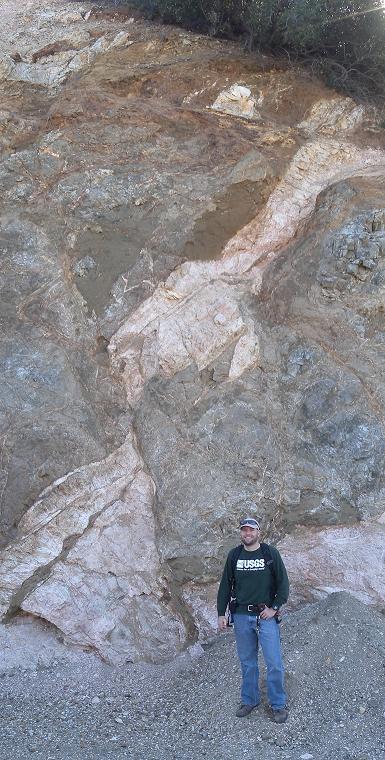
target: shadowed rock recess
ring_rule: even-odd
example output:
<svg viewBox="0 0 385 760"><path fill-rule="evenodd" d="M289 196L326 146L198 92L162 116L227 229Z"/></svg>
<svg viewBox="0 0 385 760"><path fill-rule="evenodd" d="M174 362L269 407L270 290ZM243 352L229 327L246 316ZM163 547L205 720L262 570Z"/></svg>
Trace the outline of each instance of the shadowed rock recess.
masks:
<svg viewBox="0 0 385 760"><path fill-rule="evenodd" d="M267 540L278 543L291 575L294 605L346 589L364 603L384 606L385 458L385 135L372 111L330 90L304 72L264 57L251 57L235 45L144 21L131 10L91 2L3 2L0 38L1 319L0 608L4 621L31 615L49 622L69 643L97 651L107 662L162 661L213 632L215 588L226 551L235 543L238 518L247 511L260 516Z"/></svg>

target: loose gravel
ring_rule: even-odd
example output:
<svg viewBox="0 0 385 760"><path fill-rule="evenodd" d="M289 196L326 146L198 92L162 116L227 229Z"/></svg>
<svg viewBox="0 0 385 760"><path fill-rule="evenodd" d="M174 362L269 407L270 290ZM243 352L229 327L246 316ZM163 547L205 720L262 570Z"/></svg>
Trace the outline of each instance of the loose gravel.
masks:
<svg viewBox="0 0 385 760"><path fill-rule="evenodd" d="M136 760L195 760L200 757L239 760L252 757L277 760L385 760L385 616L344 593L339 593L285 616L282 626L282 637L288 687L290 715L286 725L272 723L264 689L262 705L244 720L235 718L234 713L239 701L240 673L232 631L217 636L203 646L196 645L170 663L158 665L128 663L121 667L112 667L100 661L95 655L71 650L53 641L52 632L41 633L40 651L26 645L26 631L16 625L4 627L0 639L3 644L0 660L1 691L0 702L0 759L25 760L31 756L48 760L98 760L102 758L132 758Z"/></svg>

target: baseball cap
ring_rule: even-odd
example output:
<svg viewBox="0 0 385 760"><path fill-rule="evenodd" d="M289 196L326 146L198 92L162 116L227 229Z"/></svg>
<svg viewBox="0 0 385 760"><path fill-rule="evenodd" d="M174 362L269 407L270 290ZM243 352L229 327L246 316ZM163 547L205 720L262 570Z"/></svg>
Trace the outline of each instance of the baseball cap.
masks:
<svg viewBox="0 0 385 760"><path fill-rule="evenodd" d="M245 527L249 527L260 530L260 526L258 522L255 518L248 517L240 521L240 523L239 527L241 528Z"/></svg>

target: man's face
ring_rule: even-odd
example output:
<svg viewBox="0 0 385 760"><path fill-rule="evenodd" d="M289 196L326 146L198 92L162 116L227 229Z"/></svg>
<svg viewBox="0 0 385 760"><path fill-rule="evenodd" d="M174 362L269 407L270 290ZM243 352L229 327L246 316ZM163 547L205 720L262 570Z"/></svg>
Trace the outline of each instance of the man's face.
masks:
<svg viewBox="0 0 385 760"><path fill-rule="evenodd" d="M259 537L260 531L256 528L252 528L248 526L244 526L246 527L242 527L240 531L241 541L244 546L250 546L254 544L259 542Z"/></svg>

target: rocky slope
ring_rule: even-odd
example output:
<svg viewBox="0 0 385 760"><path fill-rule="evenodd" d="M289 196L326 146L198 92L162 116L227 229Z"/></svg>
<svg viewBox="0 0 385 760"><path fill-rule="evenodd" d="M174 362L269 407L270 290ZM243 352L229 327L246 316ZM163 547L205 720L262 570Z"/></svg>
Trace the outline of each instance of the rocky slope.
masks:
<svg viewBox="0 0 385 760"><path fill-rule="evenodd" d="M234 528L241 514L252 511L261 517L267 539L280 542L293 581L295 602L346 588L368 603L383 604L385 517L383 383L385 240L385 136L372 111L330 91L304 73L265 58L248 57L238 47L143 21L127 9L84 3L40 2L2 3L0 82L2 288L0 358L3 376L1 408L1 531L0 608L6 621L20 611L48 620L73 643L96 650L109 661L166 659L215 626L214 589L226 550L237 540Z"/></svg>
<svg viewBox="0 0 385 760"><path fill-rule="evenodd" d="M196 645L166 665L142 664L111 667L101 662L95 655L69 651L63 645L54 649L48 632L34 631L35 647L26 633L26 623L16 627L8 641L0 634L3 653L8 642L12 647L12 667L0 656L2 732L0 738L0 758L22 760L31 756L45 760L96 760L113 757L140 760L194 760L199 757L241 760L255 755L270 760L362 760L385 759L384 731L385 707L383 683L385 622L384 616L345 594L334 595L286 616L281 630L285 657L289 704L289 719L283 726L272 723L264 688L261 706L245 719L237 719L234 714L239 702L240 675L232 632L221 634L202 648Z"/></svg>

